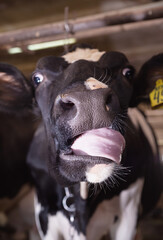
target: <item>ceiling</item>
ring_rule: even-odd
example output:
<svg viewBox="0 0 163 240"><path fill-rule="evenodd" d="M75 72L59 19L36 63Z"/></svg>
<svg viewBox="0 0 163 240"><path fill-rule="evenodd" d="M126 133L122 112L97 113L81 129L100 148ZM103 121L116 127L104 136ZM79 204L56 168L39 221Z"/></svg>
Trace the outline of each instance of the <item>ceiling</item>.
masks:
<svg viewBox="0 0 163 240"><path fill-rule="evenodd" d="M75 0L45 0L6 0L0 2L0 62L6 62L14 65L20 69L25 75L29 76L34 69L37 61L40 57L47 55L58 55L63 53L64 47L58 47L35 51L31 51L27 50L26 45L27 43L26 38L33 28L36 29L44 29L44 27L51 26L51 30L58 29L57 23L61 23L64 27L64 23L70 22L74 24L84 21L84 28L88 26L88 20L93 19L102 14L104 20L113 13L115 21L121 16L120 21L109 24L106 26L96 26L96 28L88 29L87 31L81 30L72 34L70 32L68 36L76 38L77 42L84 42L102 50L112 50L124 52L137 69L148 59L154 55L163 52L163 16L153 14L153 10L148 11L151 19L143 20L141 10L149 6L153 9L157 6L161 9L163 9L163 1L139 0L86 0L79 1ZM149 111L148 113L150 120L155 127L161 148L163 153L163 129L162 120L163 112L161 111L153 112ZM37 35L37 42L41 42L50 39L50 40L62 38L66 38L67 36L66 31L64 34L58 35L53 34L43 39ZM25 38L18 41L11 41L8 43L2 41L4 36L9 36L7 40L12 40L11 33L16 34L13 36L17 36L20 31ZM13 54L9 54L8 49L12 47L21 47L23 53ZM127 19L126 15L120 16L129 8L135 13L134 18ZM65 15L65 7L69 7L68 15ZM28 39L28 44L36 40Z"/></svg>
<svg viewBox="0 0 163 240"><path fill-rule="evenodd" d="M78 18L84 16L92 15L98 13L120 9L134 6L147 4L153 2L157 1L141 0L84 0L80 1L72 0L45 0L47 1L41 0L6 0L0 2L0 18L1 22L0 31L11 31L15 29L23 28L36 25L44 24L46 23L60 21L64 19L64 9L67 5L70 9L69 14L69 18Z"/></svg>
<svg viewBox="0 0 163 240"><path fill-rule="evenodd" d="M84 17L93 17L101 13L109 13L114 11L115 16L119 14L119 12L128 8L140 6L143 8L145 6L158 4L163 7L163 1L135 0L92 0L84 0L80 1L72 0L67 1L63 0L58 1L56 0L6 0L0 2L0 41L3 37L3 34L8 34L14 31L19 30L23 31L27 29L31 30L31 28L39 26L42 27L48 24L56 23L62 21L64 24L65 16L64 11L66 6L69 6L68 19L69 20L75 21ZM116 28L108 28L107 33L97 34L91 36L93 29L89 31L90 35L81 32L79 38L77 38L77 42L86 42L102 50L112 50L121 51L125 53L133 64L138 68L147 59L153 55L163 51L163 27L160 23L154 24L149 24L142 27L142 22L138 22L136 27L133 25L125 30L121 28L114 30ZM28 76L34 68L36 62L40 57L53 54L56 55L60 54L64 51L64 47L53 48L37 51L27 51L24 45L22 54L9 55L7 50L8 48L16 46L23 42L8 44L5 49L0 42L0 62L7 62L15 65L23 71ZM51 40L56 38L55 34L51 36ZM140 17L140 12L138 12L138 17ZM72 36L75 37L76 33Z"/></svg>

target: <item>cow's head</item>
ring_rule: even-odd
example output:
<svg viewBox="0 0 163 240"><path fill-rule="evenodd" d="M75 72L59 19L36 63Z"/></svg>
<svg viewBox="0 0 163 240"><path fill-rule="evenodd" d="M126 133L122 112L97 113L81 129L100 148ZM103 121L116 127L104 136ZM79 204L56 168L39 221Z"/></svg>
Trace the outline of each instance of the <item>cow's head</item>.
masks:
<svg viewBox="0 0 163 240"><path fill-rule="evenodd" d="M15 67L9 64L5 63L0 63L0 113L11 113L20 115L23 113L29 113L29 109L31 109L32 104L33 92L31 82L27 80L23 74Z"/></svg>
<svg viewBox="0 0 163 240"><path fill-rule="evenodd" d="M32 77L33 83L35 87L35 98L41 111L42 116L46 131L49 151L49 167L51 174L61 182L72 183L85 180L92 183L102 182L109 178L120 163L125 145L124 133L125 131L125 120L133 90L132 87L135 69L129 63L127 59L122 53L114 52L102 52L92 49L76 49L76 51L69 53L62 57L45 57L40 60Z"/></svg>
<svg viewBox="0 0 163 240"><path fill-rule="evenodd" d="M154 86L157 76L156 66L158 62L163 66L163 53L150 60L150 70L148 67L149 62L143 66L138 75L134 77L135 70L130 64L127 59L122 53L114 52L99 52L98 50L86 48L82 49L76 48L75 50L61 57L50 56L40 59L32 76L33 87L30 87L30 96L34 86L34 97L40 110L45 129L46 135L41 138L48 146L48 152L46 156L48 160L48 166L51 174L59 183L67 185L86 180L92 183L99 183L105 181L114 174L119 167L125 146L125 131L128 107L133 107L143 100L144 95L148 94ZM40 146L36 146L35 151L39 151ZM25 100L21 95L22 105ZM19 92L24 92L21 88ZM160 69L160 64L157 68Z"/></svg>
<svg viewBox="0 0 163 240"><path fill-rule="evenodd" d="M23 185L29 180L27 168L26 163L26 157L30 142L33 136L37 123L33 120L35 117L32 110L32 101L33 97L32 86L30 83L17 68L9 64L4 63L0 63L0 147L0 197L7 197L11 198L15 196Z"/></svg>

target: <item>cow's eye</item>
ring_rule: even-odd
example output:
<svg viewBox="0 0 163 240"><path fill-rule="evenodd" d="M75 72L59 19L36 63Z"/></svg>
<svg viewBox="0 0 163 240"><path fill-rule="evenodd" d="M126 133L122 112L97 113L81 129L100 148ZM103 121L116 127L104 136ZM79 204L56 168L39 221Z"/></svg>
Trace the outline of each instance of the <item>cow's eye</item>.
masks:
<svg viewBox="0 0 163 240"><path fill-rule="evenodd" d="M32 78L34 82L35 85L37 86L43 81L44 77L43 75L39 73L35 73Z"/></svg>
<svg viewBox="0 0 163 240"><path fill-rule="evenodd" d="M134 74L134 69L127 67L128 68L124 68L122 72L123 76L124 76L129 80L131 80L133 78Z"/></svg>

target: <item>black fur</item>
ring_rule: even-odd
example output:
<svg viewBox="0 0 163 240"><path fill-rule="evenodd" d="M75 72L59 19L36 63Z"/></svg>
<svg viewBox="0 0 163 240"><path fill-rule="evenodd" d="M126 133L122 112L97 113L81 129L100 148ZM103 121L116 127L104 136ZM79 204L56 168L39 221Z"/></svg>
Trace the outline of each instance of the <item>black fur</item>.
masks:
<svg viewBox="0 0 163 240"><path fill-rule="evenodd" d="M23 166L20 173L26 173L25 156L28 150L28 159L27 162L36 190L38 201L42 207L39 218L43 234L46 235L48 228L48 214L55 216L58 212L62 212L69 219L69 215L64 209L62 205L62 200L64 196L64 186L69 186L74 196L74 203L76 207L74 227L80 233L86 234L86 229L88 222L100 203L106 199L110 199L120 194L122 190L126 189L139 178L145 178L145 182L142 195L142 201L144 213L147 213L156 203L159 197L162 187L161 171L158 148L155 156L141 126L137 130L126 114L129 107L135 107L146 95L153 86L158 77L150 78L151 74L155 75L155 69L159 69L161 74L160 66L163 64L162 59L163 54L157 56L144 65L136 77L134 67L130 65L127 59L122 53L114 52L106 52L98 61L94 62L81 59L73 63L69 63L62 57L57 57L51 56L40 59L32 76L32 83L25 79L22 74L10 66L5 65L5 69L9 69L7 75L12 68L12 74L16 80L10 82L11 86L7 83L2 82L0 89L2 92L2 98L0 98L0 107L2 114L5 114L2 125L6 118L7 114L4 109L11 114L19 111L22 123L18 125L21 130L21 126L27 128L22 116L25 110L29 118L32 108L31 104L35 99L41 114L41 123L35 132L29 151L28 148L35 126L31 118L28 121L30 132L27 139L23 136L21 140L21 144L26 144L22 159ZM102 128L105 127L111 127L122 134L126 141L126 145L120 166L110 160L101 157L83 156L76 156L72 155L71 145L79 135L88 130ZM87 200L81 199L79 189L79 182L87 180L85 173L88 166L92 167L98 164L114 164L115 177L109 178L102 184L96 186L96 193L94 193L94 185L90 183L89 192L89 196ZM109 88L101 88L94 90L86 89L85 82L90 76L106 84ZM3 172L11 170L11 165L7 168L4 164L6 156L2 156L1 160ZM22 147L17 140L14 145L10 146L18 151L22 150ZM27 180L18 179L18 188ZM5 99L4 94L9 89L9 95L11 99ZM20 161L18 157L14 155L14 161L17 161L20 168ZM113 223L119 220L119 216L113 216ZM14 125L11 127L14 129L17 119L9 123ZM129 69L125 76L123 69ZM2 136L2 142L5 137L4 131ZM5 141L3 149L8 145ZM106 105L110 109L106 112ZM15 138L17 132L12 135ZM12 179L7 183L10 185ZM140 84L141 81L146 83ZM13 172L17 173L18 169Z"/></svg>
<svg viewBox="0 0 163 240"><path fill-rule="evenodd" d="M7 197L11 198L16 195L24 183L28 183L30 179L26 162L26 158L30 143L32 139L35 130L37 126L37 122L38 121L34 122L35 117L32 111L32 86L18 69L8 64L0 63L0 144L1 148L0 153L0 198Z"/></svg>

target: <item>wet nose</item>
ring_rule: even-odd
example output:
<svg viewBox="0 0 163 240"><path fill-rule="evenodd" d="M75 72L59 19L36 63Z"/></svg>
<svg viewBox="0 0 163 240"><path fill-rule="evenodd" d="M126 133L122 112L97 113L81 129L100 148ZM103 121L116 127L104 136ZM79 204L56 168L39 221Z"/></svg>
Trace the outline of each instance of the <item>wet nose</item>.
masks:
<svg viewBox="0 0 163 240"><path fill-rule="evenodd" d="M56 117L59 117L61 121L62 120L63 120L70 125L74 127L78 128L78 125L83 126L85 129L105 127L105 122L108 124L110 112L110 106L112 101L112 97L113 95L111 89L107 88L104 89L90 90L85 91L71 92L69 92L65 93L58 96L55 102L55 107Z"/></svg>

